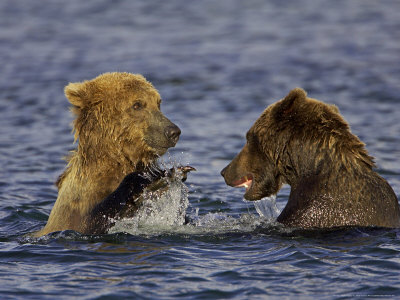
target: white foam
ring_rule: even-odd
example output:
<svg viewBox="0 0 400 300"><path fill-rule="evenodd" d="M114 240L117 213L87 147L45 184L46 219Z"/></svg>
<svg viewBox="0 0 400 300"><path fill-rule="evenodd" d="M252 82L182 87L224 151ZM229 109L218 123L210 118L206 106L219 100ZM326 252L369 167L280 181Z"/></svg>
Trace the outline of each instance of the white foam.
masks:
<svg viewBox="0 0 400 300"><path fill-rule="evenodd" d="M192 214L192 222L184 226L185 222L186 211L189 205L188 194L188 187L181 181L182 175L176 172L174 176L169 179L169 187L161 194L147 191L143 195L144 198L143 205L134 217L115 220L115 225L109 229L108 233L114 233L123 232L135 235L149 235L171 232L175 233L196 234L218 234L237 231L250 232L262 224L275 224L276 218L279 214L279 210L276 205L276 196L272 196L258 201L252 201L259 216L252 214L241 214L239 218L231 216L226 213L214 213L210 212L205 215L199 215L199 208L197 208L194 217ZM161 167L168 168L182 165L170 158L168 162L160 161Z"/></svg>
<svg viewBox="0 0 400 300"><path fill-rule="evenodd" d="M188 189L185 184L181 182L181 176L177 175L170 179L169 186L161 195L155 192L145 191L143 195L144 200L142 205L139 209L134 217L130 218L124 218L116 221L114 226L107 233L127 232L125 233L136 234L142 232L144 228L153 227L153 229L160 229L166 227L183 225L185 221L186 210L189 204L188 197Z"/></svg>
<svg viewBox="0 0 400 300"><path fill-rule="evenodd" d="M220 234L232 232L252 232L255 228L261 224L261 219L255 215L251 214L242 214L238 217L233 217L226 213L216 213L207 213L206 215L200 216L196 219L194 224L191 225L192 228L190 230L192 234L202 234L206 233L210 234Z"/></svg>
<svg viewBox="0 0 400 300"><path fill-rule="evenodd" d="M276 195L271 195L273 196L267 197L257 201L253 201L254 206L257 212L260 216L261 217L271 220L275 220L279 214L280 212L276 204Z"/></svg>

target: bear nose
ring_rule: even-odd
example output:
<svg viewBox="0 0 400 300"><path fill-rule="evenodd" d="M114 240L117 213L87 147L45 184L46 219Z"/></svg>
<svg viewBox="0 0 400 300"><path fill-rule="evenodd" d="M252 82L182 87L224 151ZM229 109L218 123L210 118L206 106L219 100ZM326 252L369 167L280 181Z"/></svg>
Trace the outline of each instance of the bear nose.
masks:
<svg viewBox="0 0 400 300"><path fill-rule="evenodd" d="M181 133L181 131L179 127L175 125L171 125L166 127L165 132L166 137L171 141L176 144L178 140Z"/></svg>
<svg viewBox="0 0 400 300"><path fill-rule="evenodd" d="M220 173L222 177L225 177L226 167L222 170L221 171Z"/></svg>

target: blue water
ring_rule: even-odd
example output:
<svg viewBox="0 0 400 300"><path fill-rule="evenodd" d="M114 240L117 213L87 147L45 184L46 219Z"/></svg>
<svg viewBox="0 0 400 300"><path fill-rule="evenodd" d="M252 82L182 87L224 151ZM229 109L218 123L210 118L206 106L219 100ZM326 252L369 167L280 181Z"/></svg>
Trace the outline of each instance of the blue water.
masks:
<svg viewBox="0 0 400 300"><path fill-rule="evenodd" d="M367 144L367 149L376 159L379 173L389 181L399 198L400 188L400 2L396 0L246 1L98 1L2 0L0 6L0 298L53 299L81 298L86 299L126 298L161 299L262 299L273 297L333 299L400 296L400 231L356 228L336 231L310 232L287 230L259 216L252 203L242 201L243 190L228 188L218 173L244 145L245 133L266 106L283 97L296 85L305 88L310 96L337 105L355 133ZM163 98L162 111L182 129L181 140L164 160L188 163L198 169L188 177L188 213L195 221L185 226L148 228L137 232L119 232L102 236L85 236L69 231L52 234L40 240L28 240L23 236L44 226L57 195L54 182L65 166L62 157L74 148L70 125L72 118L63 91L65 84L92 78L107 71L124 71L142 74L156 86ZM277 196L277 209L283 209L291 189L285 186Z"/></svg>

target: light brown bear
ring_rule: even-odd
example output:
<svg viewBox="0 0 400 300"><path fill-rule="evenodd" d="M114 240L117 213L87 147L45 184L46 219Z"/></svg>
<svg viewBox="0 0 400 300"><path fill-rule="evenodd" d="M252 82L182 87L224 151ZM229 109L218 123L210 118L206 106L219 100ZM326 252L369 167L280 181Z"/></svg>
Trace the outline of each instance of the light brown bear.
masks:
<svg viewBox="0 0 400 300"><path fill-rule="evenodd" d="M246 186L245 199L256 200L276 194L284 182L292 186L288 202L276 221L291 227L306 228L326 228L346 226L400 227L400 212L397 197L387 182L373 170L374 165L373 158L369 156L363 143L351 132L347 123L341 116L337 107L307 97L304 90L296 88L283 99L267 107L247 133L247 143L241 151L221 173L228 185L237 187Z"/></svg>
<svg viewBox="0 0 400 300"><path fill-rule="evenodd" d="M181 132L179 128L164 116L160 110L161 98L156 89L143 76L126 73L105 73L91 80L78 83L71 83L65 87L65 95L73 106L72 110L76 117L73 127L78 145L68 159L68 164L65 170L56 182L58 189L58 197L49 217L46 226L34 235L40 236L52 232L70 229L87 234L92 233L92 210L107 196L115 190L127 174L134 172L142 172L152 164L171 147L175 146Z"/></svg>

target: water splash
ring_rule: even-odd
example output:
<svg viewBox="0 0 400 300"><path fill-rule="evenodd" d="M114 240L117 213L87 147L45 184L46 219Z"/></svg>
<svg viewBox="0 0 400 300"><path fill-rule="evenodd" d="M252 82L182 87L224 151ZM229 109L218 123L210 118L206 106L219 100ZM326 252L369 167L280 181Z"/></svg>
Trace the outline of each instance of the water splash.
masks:
<svg viewBox="0 0 400 300"><path fill-rule="evenodd" d="M188 187L181 181L182 176L178 171L169 181L168 188L162 194L155 192L145 191L143 195L145 200L135 216L133 217L115 220L115 224L108 232L109 234L122 232L134 235L149 235L164 233L177 233L192 234L196 235L200 234L222 234L230 232L250 232L260 226L267 227L275 225L279 210L276 204L276 196L268 197L258 201L252 201L259 216L252 214L243 214L238 217L231 216L226 213L208 213L205 215L199 215L199 208L191 218L190 223L186 224L186 211L189 205L188 194Z"/></svg>
<svg viewBox="0 0 400 300"><path fill-rule="evenodd" d="M253 201L254 206L258 214L262 217L272 221L276 219L280 212L276 204L276 195L271 195L273 196L267 197L257 201Z"/></svg>
<svg viewBox="0 0 400 300"><path fill-rule="evenodd" d="M208 213L208 214L197 217L193 223L184 227L191 227L186 229L186 231L192 234L223 234L237 232L251 232L259 226L261 226L264 224L264 220L253 214L242 214L238 217L235 217L226 213Z"/></svg>
<svg viewBox="0 0 400 300"><path fill-rule="evenodd" d="M161 229L167 227L183 225L185 222L186 211L189 204L188 195L188 188L182 181L182 174L181 175L178 171L172 178L168 179L168 188L164 190L161 194L158 191L154 192L145 190L142 196L144 197L143 205L138 210L134 217L115 220L115 225L107 233L127 232L125 233L136 234L141 233L150 227Z"/></svg>
<svg viewBox="0 0 400 300"><path fill-rule="evenodd" d="M189 203L188 197L189 191L188 187L182 182L182 173L176 172L172 177L168 179L168 188L160 194L159 192L145 191L142 196L145 200L135 215L132 217L115 220L115 225L107 232L110 234L123 232L134 235L150 235L171 232L175 233L196 234L220 234L237 231L244 232L250 232L259 226L274 225L279 212L276 203L276 196L268 197L258 201L252 201L259 216L252 214L243 214L238 217L231 216L225 213L208 213L199 217L199 209L197 209L195 215L191 215L191 219L190 223L186 224L186 213ZM158 162L162 168L177 168L182 163L169 155L167 160L160 159Z"/></svg>

